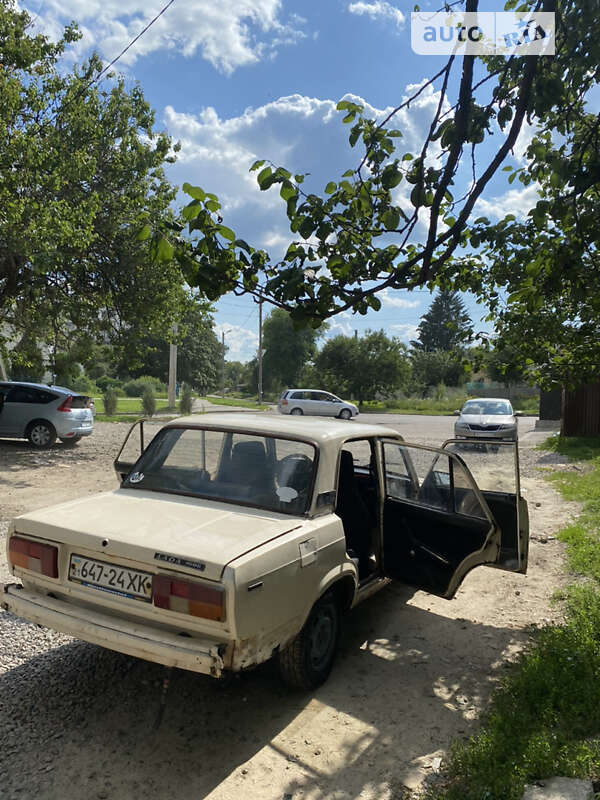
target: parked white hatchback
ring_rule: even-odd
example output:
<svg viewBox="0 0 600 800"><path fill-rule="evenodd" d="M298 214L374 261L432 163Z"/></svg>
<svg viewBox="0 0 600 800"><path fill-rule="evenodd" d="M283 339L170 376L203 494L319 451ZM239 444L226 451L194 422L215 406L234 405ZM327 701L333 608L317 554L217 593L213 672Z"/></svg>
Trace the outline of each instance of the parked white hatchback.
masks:
<svg viewBox="0 0 600 800"><path fill-rule="evenodd" d="M141 453L134 464L123 448L114 465L122 485L117 490L21 515L11 523L7 537L8 567L21 582L0 586L1 607L28 620L132 656L217 677L245 670L276 656L287 684L312 689L327 679L336 651L343 613L394 579L450 599L470 569L483 564L524 573L528 564L528 507L520 494L516 443L494 444L495 454L473 453L474 470L482 470L479 485L451 441L439 448L406 443L397 432L383 426L245 413L217 413L178 419L163 426L145 448L148 431L143 422L132 428L126 447Z"/></svg>
<svg viewBox="0 0 600 800"><path fill-rule="evenodd" d="M338 417L347 420L357 416L359 412L357 406L342 399L328 392L312 389L286 389L281 395L278 405L279 412L283 414L300 415L312 415Z"/></svg>

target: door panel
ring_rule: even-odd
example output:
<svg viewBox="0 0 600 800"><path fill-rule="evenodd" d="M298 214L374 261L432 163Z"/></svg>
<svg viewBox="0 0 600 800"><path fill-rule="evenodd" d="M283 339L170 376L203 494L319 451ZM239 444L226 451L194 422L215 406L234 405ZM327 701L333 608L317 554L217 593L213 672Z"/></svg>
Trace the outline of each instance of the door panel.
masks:
<svg viewBox="0 0 600 800"><path fill-rule="evenodd" d="M496 442L470 441L461 439L444 442L443 449L460 455L461 459L467 464L501 532L501 547L499 559L493 566L500 569L525 573L527 569L529 540L529 528L527 504L520 491L520 478L518 452L518 444L514 442Z"/></svg>
<svg viewBox="0 0 600 800"><path fill-rule="evenodd" d="M451 452L419 445L401 444L389 440L382 442L383 468L385 491L383 526L383 554L385 575L447 598L452 597L467 573L476 565L495 563L500 555L500 532L485 501L467 468L460 458Z"/></svg>

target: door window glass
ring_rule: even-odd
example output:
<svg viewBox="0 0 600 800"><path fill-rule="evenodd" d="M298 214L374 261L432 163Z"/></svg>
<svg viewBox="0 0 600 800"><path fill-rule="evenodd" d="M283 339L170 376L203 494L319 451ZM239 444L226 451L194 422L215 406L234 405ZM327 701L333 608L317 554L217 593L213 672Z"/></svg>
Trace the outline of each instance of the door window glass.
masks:
<svg viewBox="0 0 600 800"><path fill-rule="evenodd" d="M38 390L28 387L23 387L19 386L14 388L8 393L7 402L18 403L25 403L34 404L40 402Z"/></svg>
<svg viewBox="0 0 600 800"><path fill-rule="evenodd" d="M352 455L355 469L357 468L368 469L372 466L372 459L371 454L372 452L370 440L363 439L355 441L345 442L342 449L349 451Z"/></svg>
<svg viewBox="0 0 600 800"><path fill-rule="evenodd" d="M516 444L512 442L480 442L451 442L444 448L459 455L466 464L481 491L517 494Z"/></svg>

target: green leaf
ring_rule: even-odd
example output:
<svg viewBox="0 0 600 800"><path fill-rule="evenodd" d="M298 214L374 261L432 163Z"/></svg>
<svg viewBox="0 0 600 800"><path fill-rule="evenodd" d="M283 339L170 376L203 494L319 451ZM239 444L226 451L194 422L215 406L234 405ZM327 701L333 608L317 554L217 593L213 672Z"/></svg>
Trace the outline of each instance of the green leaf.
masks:
<svg viewBox="0 0 600 800"><path fill-rule="evenodd" d="M342 177L353 177L354 175L354 170L352 169L348 169L343 173Z"/></svg>
<svg viewBox="0 0 600 800"><path fill-rule="evenodd" d="M213 200L208 200L205 204L206 209L213 213L219 210L220 206L220 205L217 201Z"/></svg>
<svg viewBox="0 0 600 800"><path fill-rule="evenodd" d="M342 100L337 103L336 108L339 111L346 110L351 106L351 102L347 100Z"/></svg>
<svg viewBox="0 0 600 800"><path fill-rule="evenodd" d="M398 228L400 220L400 214L398 209L394 208L390 208L386 210L382 217L382 221L386 229L391 230L395 230Z"/></svg>
<svg viewBox="0 0 600 800"><path fill-rule="evenodd" d="M387 136L396 138L400 137L400 139L403 135L401 131L397 129L394 129L387 132Z"/></svg>
<svg viewBox="0 0 600 800"><path fill-rule="evenodd" d="M311 236L315 227L313 219L309 217L305 217L302 221L298 229L299 232L303 239L307 239Z"/></svg>
<svg viewBox="0 0 600 800"><path fill-rule="evenodd" d="M206 195L205 191L200 187L194 186L185 181L182 187L183 192L184 192L196 200L200 200L201 201L205 199Z"/></svg>
<svg viewBox="0 0 600 800"><path fill-rule="evenodd" d="M165 238L161 238L157 243L156 254L158 261L168 261L172 259L174 251L172 244Z"/></svg>
<svg viewBox="0 0 600 800"><path fill-rule="evenodd" d="M382 185L385 189L389 189L393 188L399 184L403 177L402 173L398 168L396 164L388 164L383 171L381 178Z"/></svg>
<svg viewBox="0 0 600 800"><path fill-rule="evenodd" d="M269 187L263 187L263 185L268 178L271 177L272 173L271 167L267 166L259 173L257 177L257 181L261 190ZM269 186L271 185L269 182Z"/></svg>
<svg viewBox="0 0 600 800"><path fill-rule="evenodd" d="M255 171L264 165L265 161L264 159L262 160L258 160L254 162L250 168L249 172Z"/></svg>
<svg viewBox="0 0 600 800"><path fill-rule="evenodd" d="M236 239L234 243L234 246L245 250L246 252L251 253L252 249L248 243L244 240L240 239Z"/></svg>
<svg viewBox="0 0 600 800"><path fill-rule="evenodd" d="M197 217L201 211L202 207L201 203L197 201L193 201L193 202L184 207L182 211L182 215L187 222L191 221Z"/></svg>
<svg viewBox="0 0 600 800"><path fill-rule="evenodd" d="M230 242L234 242L236 238L233 230L228 227L223 225L218 225L218 231L221 236Z"/></svg>
<svg viewBox="0 0 600 800"><path fill-rule="evenodd" d="M341 120L345 124L352 122L355 118L357 112L351 111Z"/></svg>
<svg viewBox="0 0 600 800"><path fill-rule="evenodd" d="M287 202L288 200L297 195L297 191L294 185L288 180L286 180L281 184L280 194L281 198Z"/></svg>
<svg viewBox="0 0 600 800"><path fill-rule="evenodd" d="M349 143L351 147L354 147L360 136L361 130L359 123L351 129L349 137Z"/></svg>
<svg viewBox="0 0 600 800"><path fill-rule="evenodd" d="M137 241L144 241L151 237L152 233L151 225L145 224L137 234L136 237Z"/></svg>
<svg viewBox="0 0 600 800"><path fill-rule="evenodd" d="M331 181L329 182L328 182L324 190L326 194L331 194L336 191L337 187L336 183L332 181Z"/></svg>

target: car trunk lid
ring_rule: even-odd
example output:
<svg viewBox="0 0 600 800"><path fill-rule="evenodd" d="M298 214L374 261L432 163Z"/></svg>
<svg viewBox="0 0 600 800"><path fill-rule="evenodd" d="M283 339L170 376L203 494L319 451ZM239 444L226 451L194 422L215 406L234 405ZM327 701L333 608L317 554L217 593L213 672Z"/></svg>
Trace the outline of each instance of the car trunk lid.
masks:
<svg viewBox="0 0 600 800"><path fill-rule="evenodd" d="M223 569L230 561L303 524L298 518L200 499L138 490L120 489L113 492L65 503L21 516L15 520L15 531L66 544L75 552L80 548L113 560L125 559L157 568L167 568L202 576L210 580L220 580Z"/></svg>

